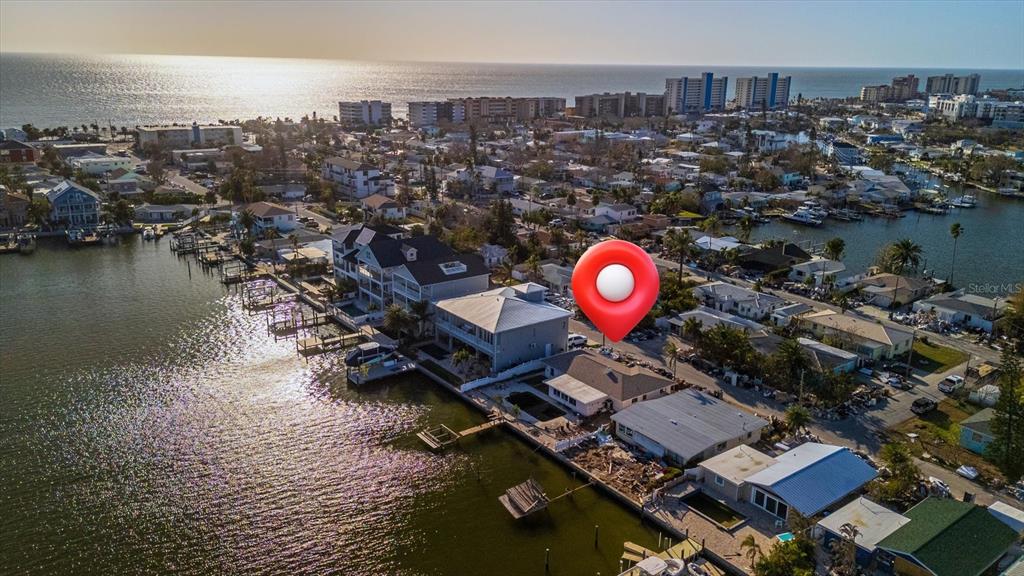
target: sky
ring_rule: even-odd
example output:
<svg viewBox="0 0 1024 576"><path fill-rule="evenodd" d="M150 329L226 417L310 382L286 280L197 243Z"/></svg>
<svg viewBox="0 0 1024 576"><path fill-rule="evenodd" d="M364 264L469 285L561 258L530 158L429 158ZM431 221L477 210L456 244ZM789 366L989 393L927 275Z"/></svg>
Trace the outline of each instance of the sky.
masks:
<svg viewBox="0 0 1024 576"><path fill-rule="evenodd" d="M984 2L923 1L915 2L744 2L366 2L103 2L60 2L3 0L0 4L0 52L170 54L314 58L383 61L492 62L610 64L742 65L1024 69L1024 0Z"/></svg>

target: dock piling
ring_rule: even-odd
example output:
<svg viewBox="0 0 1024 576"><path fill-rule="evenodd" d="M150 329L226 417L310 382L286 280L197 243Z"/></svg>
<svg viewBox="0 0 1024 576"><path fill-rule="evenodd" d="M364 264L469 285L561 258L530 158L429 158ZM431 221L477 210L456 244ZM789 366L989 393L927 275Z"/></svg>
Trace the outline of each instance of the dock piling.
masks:
<svg viewBox="0 0 1024 576"><path fill-rule="evenodd" d="M595 524L594 541L594 549L598 548L599 536L599 526Z"/></svg>

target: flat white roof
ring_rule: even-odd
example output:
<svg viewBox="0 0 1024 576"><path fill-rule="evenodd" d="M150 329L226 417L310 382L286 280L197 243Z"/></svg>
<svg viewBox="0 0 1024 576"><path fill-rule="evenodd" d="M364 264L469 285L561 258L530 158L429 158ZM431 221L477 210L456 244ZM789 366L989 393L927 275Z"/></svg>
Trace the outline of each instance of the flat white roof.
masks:
<svg viewBox="0 0 1024 576"><path fill-rule="evenodd" d="M545 383L554 389L559 391L583 404L602 401L608 398L607 394L602 392L579 380L568 374L563 374L556 377L549 379Z"/></svg>
<svg viewBox="0 0 1024 576"><path fill-rule="evenodd" d="M860 547L870 552L874 550L878 543L899 528L908 523L910 519L879 504L865 498L860 497L819 521L818 525L823 527L835 534L841 535L843 524L851 524L857 528L858 533L854 542Z"/></svg>
<svg viewBox="0 0 1024 576"><path fill-rule="evenodd" d="M700 466L713 473L737 485L741 483L749 476L774 464L774 458L747 445L739 445L723 453L713 457L701 463Z"/></svg>

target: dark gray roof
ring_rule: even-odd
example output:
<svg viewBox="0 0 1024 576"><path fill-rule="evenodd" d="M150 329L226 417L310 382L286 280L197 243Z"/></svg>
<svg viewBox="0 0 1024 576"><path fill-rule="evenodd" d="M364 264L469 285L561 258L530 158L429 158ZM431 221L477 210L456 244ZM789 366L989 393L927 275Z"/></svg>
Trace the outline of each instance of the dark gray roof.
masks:
<svg viewBox="0 0 1024 576"><path fill-rule="evenodd" d="M460 254L456 253L449 257L439 259L423 260L419 255L417 261L405 263L405 268L417 283L421 286L429 285L483 275L489 275L489 270L480 256L473 254ZM448 262L459 262L465 265L465 271L452 274L445 274L440 265Z"/></svg>
<svg viewBox="0 0 1024 576"><path fill-rule="evenodd" d="M547 358L544 363L560 373L567 373L610 396L619 400L627 400L639 397L670 385L671 381L648 370L637 367L630 367L586 350L575 350Z"/></svg>
<svg viewBox="0 0 1024 576"><path fill-rule="evenodd" d="M766 421L722 400L691 388L664 397L635 404L613 415L612 420L639 432L687 461L720 444L738 438L745 438L747 433L757 431L768 425Z"/></svg>

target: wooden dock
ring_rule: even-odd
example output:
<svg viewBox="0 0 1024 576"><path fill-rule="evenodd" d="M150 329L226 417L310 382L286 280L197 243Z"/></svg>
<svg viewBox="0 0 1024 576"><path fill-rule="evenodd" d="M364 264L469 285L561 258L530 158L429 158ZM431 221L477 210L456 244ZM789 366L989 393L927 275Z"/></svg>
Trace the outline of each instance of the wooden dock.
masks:
<svg viewBox="0 0 1024 576"><path fill-rule="evenodd" d="M417 436L432 450L441 450L456 443L459 439L468 437L504 424L506 421L504 416L498 410L493 410L489 413L487 422L463 430L459 432L455 432L443 424L437 427L421 431Z"/></svg>
<svg viewBox="0 0 1024 576"><path fill-rule="evenodd" d="M624 542L621 560L628 565L634 566L647 558L656 557L664 560L673 559L686 563L693 561L698 557L701 551L701 544L690 538L686 538L681 541L659 552L629 541ZM705 572L711 576L724 576L725 572L716 566L706 562L700 565ZM629 576L640 576L645 573L638 568L623 573Z"/></svg>
<svg viewBox="0 0 1024 576"><path fill-rule="evenodd" d="M515 519L519 519L546 508L549 500L542 487L535 479L531 478L526 481L510 488L502 495L498 499Z"/></svg>
<svg viewBox="0 0 1024 576"><path fill-rule="evenodd" d="M297 313L294 311L290 311L282 318L278 318L276 312L267 316L267 327L269 332L275 335L275 339L278 335L286 335L298 333L300 331L319 326L325 325L330 323L330 317L315 310L311 314Z"/></svg>
<svg viewBox="0 0 1024 576"><path fill-rule="evenodd" d="M357 342L362 339L362 335L358 333L351 333L334 336L314 336L296 340L296 348L299 353L303 355L309 355L322 353L346 347Z"/></svg>

